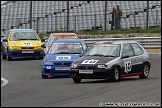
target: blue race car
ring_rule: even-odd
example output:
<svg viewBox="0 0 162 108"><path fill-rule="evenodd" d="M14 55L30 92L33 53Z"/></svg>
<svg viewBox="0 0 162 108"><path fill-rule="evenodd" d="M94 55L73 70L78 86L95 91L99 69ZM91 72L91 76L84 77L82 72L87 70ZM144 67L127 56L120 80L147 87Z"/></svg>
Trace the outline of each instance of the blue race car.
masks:
<svg viewBox="0 0 162 108"><path fill-rule="evenodd" d="M75 60L84 55L84 53L89 49L84 41L85 40L67 39L61 39L53 42L50 48L45 56L43 61L42 62L42 78L57 77L59 76L70 77L69 68L70 70L71 65Z"/></svg>

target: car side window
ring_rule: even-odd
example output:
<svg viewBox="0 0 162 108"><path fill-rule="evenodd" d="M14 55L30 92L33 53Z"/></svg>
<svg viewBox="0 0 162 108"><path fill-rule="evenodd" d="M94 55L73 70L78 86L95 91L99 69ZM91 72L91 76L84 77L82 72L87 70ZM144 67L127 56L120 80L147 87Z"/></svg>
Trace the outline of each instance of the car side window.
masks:
<svg viewBox="0 0 162 108"><path fill-rule="evenodd" d="M143 54L143 50L142 49L139 45L135 43L131 43L131 45L134 51L135 56Z"/></svg>
<svg viewBox="0 0 162 108"><path fill-rule="evenodd" d="M7 31L6 35L6 39L8 39L10 32L11 31Z"/></svg>
<svg viewBox="0 0 162 108"><path fill-rule="evenodd" d="M133 56L133 52L130 45L129 44L125 44L123 47L123 49L122 54L127 53L130 57Z"/></svg>

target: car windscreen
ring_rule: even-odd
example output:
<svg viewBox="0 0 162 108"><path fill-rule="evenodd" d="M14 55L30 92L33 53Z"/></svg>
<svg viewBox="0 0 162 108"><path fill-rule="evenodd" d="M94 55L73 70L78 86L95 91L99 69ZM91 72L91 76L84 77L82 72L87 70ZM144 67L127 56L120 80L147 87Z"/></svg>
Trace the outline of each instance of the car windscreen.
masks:
<svg viewBox="0 0 162 108"><path fill-rule="evenodd" d="M51 36L49 39L48 43L47 41L47 46L51 46L51 44L52 44L54 40L63 39L77 39L77 37L75 36Z"/></svg>
<svg viewBox="0 0 162 108"><path fill-rule="evenodd" d="M48 52L48 54L79 54L83 53L82 49L82 45L79 43L69 43L63 42L65 43L53 43Z"/></svg>
<svg viewBox="0 0 162 108"><path fill-rule="evenodd" d="M84 55L89 56L106 56L104 57L109 56L119 56L120 54L120 45L118 44L97 44L99 45L95 45Z"/></svg>
<svg viewBox="0 0 162 108"><path fill-rule="evenodd" d="M37 37L36 33L32 32L13 32L11 36L10 35L10 40L16 41L17 40L39 40L38 35Z"/></svg>

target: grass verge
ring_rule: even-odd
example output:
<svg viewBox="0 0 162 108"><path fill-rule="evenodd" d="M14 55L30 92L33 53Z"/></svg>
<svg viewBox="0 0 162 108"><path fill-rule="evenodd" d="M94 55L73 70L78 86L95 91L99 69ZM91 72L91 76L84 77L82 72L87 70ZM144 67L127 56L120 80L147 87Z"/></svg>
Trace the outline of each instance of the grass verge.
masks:
<svg viewBox="0 0 162 108"><path fill-rule="evenodd" d="M127 29L115 30L111 30L107 31L109 30L105 31L101 30L97 30L83 31L79 31L75 33L78 35L99 35L114 34L124 34L139 33L161 33L161 28L159 27L153 27L155 28L143 29L138 28L132 29ZM51 33L57 33L55 32L59 33L64 32L66 31L52 31L54 32L49 32L45 34L39 34L40 38L44 38L42 37L47 36L47 38L50 34Z"/></svg>

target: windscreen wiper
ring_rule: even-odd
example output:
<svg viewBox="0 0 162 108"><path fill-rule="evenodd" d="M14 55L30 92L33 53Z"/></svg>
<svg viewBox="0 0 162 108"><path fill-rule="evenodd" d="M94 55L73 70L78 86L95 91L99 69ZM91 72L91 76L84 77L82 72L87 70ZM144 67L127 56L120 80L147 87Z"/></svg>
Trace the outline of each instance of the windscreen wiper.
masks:
<svg viewBox="0 0 162 108"><path fill-rule="evenodd" d="M16 39L19 40L30 40L28 39Z"/></svg>
<svg viewBox="0 0 162 108"><path fill-rule="evenodd" d="M74 53L70 53L73 54L82 54L78 52L72 52Z"/></svg>
<svg viewBox="0 0 162 108"><path fill-rule="evenodd" d="M94 55L89 55L92 56L105 56L102 54L92 54Z"/></svg>
<svg viewBox="0 0 162 108"><path fill-rule="evenodd" d="M57 53L52 53L55 54L72 54L68 52L59 52Z"/></svg>
<svg viewBox="0 0 162 108"><path fill-rule="evenodd" d="M30 40L39 40L37 39L27 39Z"/></svg>
<svg viewBox="0 0 162 108"><path fill-rule="evenodd" d="M104 57L115 57L117 56L109 55L104 55Z"/></svg>

